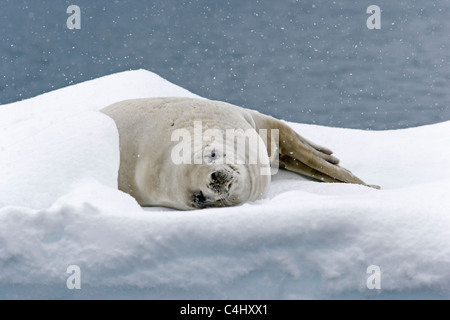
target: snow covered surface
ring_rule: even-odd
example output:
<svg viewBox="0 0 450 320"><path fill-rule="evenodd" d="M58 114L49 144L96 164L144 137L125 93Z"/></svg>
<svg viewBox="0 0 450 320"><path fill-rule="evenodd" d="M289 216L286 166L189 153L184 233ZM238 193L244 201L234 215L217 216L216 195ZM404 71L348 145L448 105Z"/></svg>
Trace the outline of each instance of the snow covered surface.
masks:
<svg viewBox="0 0 450 320"><path fill-rule="evenodd" d="M450 121L421 127L390 131L364 131L290 123L301 135L333 149L342 164L367 182L382 185L382 191L356 185L319 183L282 170L274 177L268 198L236 207L183 212L162 208L142 209L131 197L117 190L117 172L119 163L118 136L113 120L97 111L110 103L129 98L167 96L197 96L148 71L138 70L115 74L58 90L27 100L0 106L0 299L33 298L39 299L116 298L163 299L354 299L376 298L395 299L427 298L450 299L450 149ZM78 265L81 271L81 289L68 289L66 285L69 265ZM366 282L374 276L366 270L371 264L379 267L380 289L369 289Z"/></svg>

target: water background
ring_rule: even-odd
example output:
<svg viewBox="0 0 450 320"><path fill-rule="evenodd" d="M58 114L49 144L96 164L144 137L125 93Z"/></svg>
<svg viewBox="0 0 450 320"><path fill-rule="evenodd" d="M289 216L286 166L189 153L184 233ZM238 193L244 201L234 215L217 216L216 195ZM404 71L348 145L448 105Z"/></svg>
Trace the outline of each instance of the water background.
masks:
<svg viewBox="0 0 450 320"><path fill-rule="evenodd" d="M249 1L241 0L217 1L185 1L175 0L153 1L98 1L84 0L62 1L34 1L0 0L0 104L5 104L116 72L142 68L155 72L170 81L207 98L221 100L260 111L285 120L331 126L377 130L402 128L450 120L450 1L398 1L388 0L352 1L308 0ZM68 30L66 8L73 3L81 8L81 30ZM368 30L366 8L373 3L381 8L381 30Z"/></svg>

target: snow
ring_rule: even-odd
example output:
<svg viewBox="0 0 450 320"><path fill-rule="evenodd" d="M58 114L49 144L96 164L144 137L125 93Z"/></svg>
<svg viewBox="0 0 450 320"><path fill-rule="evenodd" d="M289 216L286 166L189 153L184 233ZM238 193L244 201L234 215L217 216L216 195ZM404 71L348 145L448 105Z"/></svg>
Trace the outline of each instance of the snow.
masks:
<svg viewBox="0 0 450 320"><path fill-rule="evenodd" d="M148 299L355 299L379 298L396 299L426 298L450 299L450 171L449 167L450 121L420 127L386 131L367 131L289 123L298 132L311 140L332 148L343 164L367 182L382 185L381 191L357 185L319 183L281 169L274 178L267 198L237 207L208 209L186 212L162 208L142 208L128 195L117 190L117 173L119 162L118 133L112 120L97 111L110 103L129 98L166 96L197 96L145 70L136 70L111 75L51 92L26 100L0 106L0 299L34 298L39 299L143 298ZM70 265L79 265L81 289L68 289L65 282L72 275L66 271ZM380 267L380 289L369 289L367 284L373 275L366 270L373 265Z"/></svg>

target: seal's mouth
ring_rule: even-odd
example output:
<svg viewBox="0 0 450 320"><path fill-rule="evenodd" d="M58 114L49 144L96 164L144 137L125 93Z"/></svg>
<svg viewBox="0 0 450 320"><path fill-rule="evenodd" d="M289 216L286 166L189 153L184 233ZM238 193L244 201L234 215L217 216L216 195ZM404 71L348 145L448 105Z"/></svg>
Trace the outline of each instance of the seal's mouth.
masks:
<svg viewBox="0 0 450 320"><path fill-rule="evenodd" d="M198 191L193 194L192 201L192 205L194 208L201 209L215 207L224 207L232 205L232 204L228 202L227 198L221 198L214 200L209 199L204 195L202 191Z"/></svg>
<svg viewBox="0 0 450 320"><path fill-rule="evenodd" d="M191 197L191 207L198 209L214 207L224 207L236 205L239 201L239 196L234 191L238 185L238 180L241 174L238 168L232 165L226 165L228 166L215 167L209 175L207 180L206 189L195 191Z"/></svg>

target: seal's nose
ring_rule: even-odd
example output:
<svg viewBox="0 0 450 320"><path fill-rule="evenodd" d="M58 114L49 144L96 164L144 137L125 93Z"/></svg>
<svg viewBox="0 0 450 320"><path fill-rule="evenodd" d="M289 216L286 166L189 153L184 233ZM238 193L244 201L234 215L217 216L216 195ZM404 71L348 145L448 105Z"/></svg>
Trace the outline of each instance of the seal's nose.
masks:
<svg viewBox="0 0 450 320"><path fill-rule="evenodd" d="M228 172L227 170L219 170L212 172L210 175L210 187L214 192L219 193L227 193L231 185L233 179L233 175L232 172Z"/></svg>

